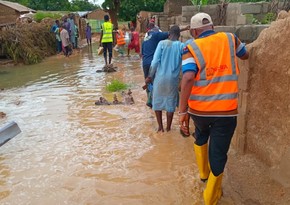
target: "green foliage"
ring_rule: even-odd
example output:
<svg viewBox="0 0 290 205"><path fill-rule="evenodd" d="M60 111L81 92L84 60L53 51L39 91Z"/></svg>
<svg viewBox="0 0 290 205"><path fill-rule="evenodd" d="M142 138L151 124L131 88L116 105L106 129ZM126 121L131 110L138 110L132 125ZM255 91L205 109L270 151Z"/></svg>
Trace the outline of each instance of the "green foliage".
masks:
<svg viewBox="0 0 290 205"><path fill-rule="evenodd" d="M267 13L263 19L261 23L264 24L269 24L276 19L276 15L277 14L273 13L269 12L271 13Z"/></svg>
<svg viewBox="0 0 290 205"><path fill-rule="evenodd" d="M95 5L91 3L87 0L72 0L71 7L70 11L92 11L96 9L101 8L97 5Z"/></svg>
<svg viewBox="0 0 290 205"><path fill-rule="evenodd" d="M70 10L70 2L67 0L61 0L63 1L55 0L30 0L28 6L33 9L38 10L55 11L59 10L60 11Z"/></svg>
<svg viewBox="0 0 290 205"><path fill-rule="evenodd" d="M166 1L167 0L157 0L159 1L153 0L137 0L139 1L133 0L122 0L119 14L119 18L125 21L134 21L136 20L136 16L139 12L143 10L144 11L159 12L163 11L163 6Z"/></svg>
<svg viewBox="0 0 290 205"><path fill-rule="evenodd" d="M34 20L37 22L41 22L41 20L48 17L54 19L59 19L63 16L62 15L58 13L54 13L48 12L50 13L46 12L37 12L34 16Z"/></svg>
<svg viewBox="0 0 290 205"><path fill-rule="evenodd" d="M91 11L96 9L100 7L99 6L92 3L87 0L71 0L73 1L65 0L60 0L62 1L56 0L10 0L10 1L19 3L25 6L27 6L31 8L36 10L55 11Z"/></svg>
<svg viewBox="0 0 290 205"><path fill-rule="evenodd" d="M124 83L120 82L121 81L114 79L116 80L111 81L110 83L106 85L106 90L110 92L114 92L122 90L126 90L128 87L128 85Z"/></svg>
<svg viewBox="0 0 290 205"><path fill-rule="evenodd" d="M208 5L208 4L210 0L191 0L192 4L195 5Z"/></svg>
<svg viewBox="0 0 290 205"><path fill-rule="evenodd" d="M252 24L261 24L261 22L257 19L253 17L252 22Z"/></svg>

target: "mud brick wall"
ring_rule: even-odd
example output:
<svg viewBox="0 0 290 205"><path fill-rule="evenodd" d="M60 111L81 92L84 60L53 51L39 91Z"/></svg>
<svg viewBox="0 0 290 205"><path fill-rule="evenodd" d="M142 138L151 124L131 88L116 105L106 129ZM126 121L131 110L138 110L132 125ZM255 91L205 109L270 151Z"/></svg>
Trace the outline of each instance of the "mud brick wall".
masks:
<svg viewBox="0 0 290 205"><path fill-rule="evenodd" d="M4 24L9 23L7 24L14 23L15 23L17 18L20 16L20 13L15 11L15 10L0 4L0 24Z"/></svg>

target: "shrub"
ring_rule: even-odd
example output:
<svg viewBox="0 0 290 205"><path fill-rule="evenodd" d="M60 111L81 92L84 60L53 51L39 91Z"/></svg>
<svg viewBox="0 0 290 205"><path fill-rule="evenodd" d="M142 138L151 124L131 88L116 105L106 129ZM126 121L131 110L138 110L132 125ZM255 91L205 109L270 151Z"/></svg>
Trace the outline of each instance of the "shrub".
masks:
<svg viewBox="0 0 290 205"><path fill-rule="evenodd" d="M126 90L128 87L128 85L119 81L120 80L114 80L112 81L108 84L106 86L106 90L110 92L114 92L122 90Z"/></svg>
<svg viewBox="0 0 290 205"><path fill-rule="evenodd" d="M41 22L41 20L48 17L49 18L55 19L59 19L63 16L62 15L58 13L54 13L50 12L49 13L45 12L37 12L34 16L34 20L37 22Z"/></svg>

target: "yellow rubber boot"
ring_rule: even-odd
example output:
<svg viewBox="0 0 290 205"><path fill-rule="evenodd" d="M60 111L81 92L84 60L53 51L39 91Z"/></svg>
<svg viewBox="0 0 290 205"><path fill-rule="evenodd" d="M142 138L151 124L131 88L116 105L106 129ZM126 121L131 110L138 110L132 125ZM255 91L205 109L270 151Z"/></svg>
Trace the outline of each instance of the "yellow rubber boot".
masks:
<svg viewBox="0 0 290 205"><path fill-rule="evenodd" d="M222 172L219 176L215 177L211 171L210 173L206 187L206 188L203 193L203 194L205 205L216 205L222 194L222 191L221 187L223 174Z"/></svg>
<svg viewBox="0 0 290 205"><path fill-rule="evenodd" d="M196 160L200 175L200 179L204 182L208 179L210 171L209 167L208 156L208 144L205 144L201 146L194 144L194 148L195 152Z"/></svg>

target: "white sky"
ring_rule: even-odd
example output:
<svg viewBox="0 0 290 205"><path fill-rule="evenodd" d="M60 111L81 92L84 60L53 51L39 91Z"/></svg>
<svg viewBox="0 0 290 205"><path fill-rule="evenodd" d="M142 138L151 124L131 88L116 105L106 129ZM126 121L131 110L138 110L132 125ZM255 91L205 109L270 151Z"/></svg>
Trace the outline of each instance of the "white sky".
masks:
<svg viewBox="0 0 290 205"><path fill-rule="evenodd" d="M105 0L88 0L91 2L95 4L97 4L101 5L104 1Z"/></svg>

